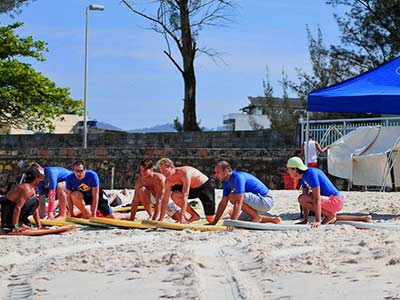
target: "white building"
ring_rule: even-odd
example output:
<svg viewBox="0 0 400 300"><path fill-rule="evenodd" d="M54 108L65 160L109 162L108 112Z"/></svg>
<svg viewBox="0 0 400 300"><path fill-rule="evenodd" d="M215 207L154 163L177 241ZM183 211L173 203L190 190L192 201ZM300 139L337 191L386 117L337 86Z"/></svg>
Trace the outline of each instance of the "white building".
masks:
<svg viewBox="0 0 400 300"><path fill-rule="evenodd" d="M271 127L271 122L267 115L268 110L271 106L278 107L283 105L283 98L273 98L269 99L265 97L248 97L250 104L245 107L240 109L241 113L233 113L224 115L223 120L224 127L229 131L242 131L262 129L266 129ZM305 109L305 104L303 100L296 98L289 98L289 105L291 110Z"/></svg>

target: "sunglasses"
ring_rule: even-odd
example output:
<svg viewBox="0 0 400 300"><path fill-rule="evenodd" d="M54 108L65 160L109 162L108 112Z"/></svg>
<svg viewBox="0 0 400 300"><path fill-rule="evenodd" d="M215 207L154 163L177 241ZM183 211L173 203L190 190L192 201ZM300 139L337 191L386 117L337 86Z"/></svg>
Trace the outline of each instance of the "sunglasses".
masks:
<svg viewBox="0 0 400 300"><path fill-rule="evenodd" d="M76 173L82 173L86 170L84 169L74 169L73 171Z"/></svg>

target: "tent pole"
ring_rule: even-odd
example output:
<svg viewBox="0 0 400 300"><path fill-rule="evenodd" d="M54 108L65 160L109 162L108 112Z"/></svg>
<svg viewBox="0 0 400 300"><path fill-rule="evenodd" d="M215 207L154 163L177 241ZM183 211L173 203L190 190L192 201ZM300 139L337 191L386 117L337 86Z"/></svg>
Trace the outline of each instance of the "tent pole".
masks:
<svg viewBox="0 0 400 300"><path fill-rule="evenodd" d="M309 153L308 144L309 138L308 138L310 133L309 122L309 118L310 114L308 110L307 113L307 117L306 115L307 120L306 127L306 136L304 140L305 140L304 149L304 158L305 164L307 167L308 163L308 151Z"/></svg>

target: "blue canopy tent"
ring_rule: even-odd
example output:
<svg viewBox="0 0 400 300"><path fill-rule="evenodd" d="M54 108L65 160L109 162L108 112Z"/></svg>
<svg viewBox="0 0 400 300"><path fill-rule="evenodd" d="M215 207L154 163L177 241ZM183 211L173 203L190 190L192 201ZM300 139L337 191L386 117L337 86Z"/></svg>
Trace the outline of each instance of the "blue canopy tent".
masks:
<svg viewBox="0 0 400 300"><path fill-rule="evenodd" d="M360 113L395 114L400 114L400 56L376 68L332 86L316 91L311 92L308 96L307 112L337 112Z"/></svg>
<svg viewBox="0 0 400 300"><path fill-rule="evenodd" d="M398 57L369 71L339 83L323 89L311 92L308 96L307 113L307 137L309 133L309 112L335 112L358 113L395 114L400 114L400 57Z"/></svg>

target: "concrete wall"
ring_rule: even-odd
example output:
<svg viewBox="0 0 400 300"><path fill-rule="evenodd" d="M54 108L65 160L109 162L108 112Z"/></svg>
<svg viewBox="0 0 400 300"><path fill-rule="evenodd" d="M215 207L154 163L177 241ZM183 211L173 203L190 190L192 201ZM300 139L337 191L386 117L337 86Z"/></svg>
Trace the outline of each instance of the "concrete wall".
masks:
<svg viewBox="0 0 400 300"><path fill-rule="evenodd" d="M119 133L90 134L88 138L89 149L79 148L82 138L78 135L60 135L0 136L0 183L7 183L20 174L28 162L36 161L43 165L63 166L71 170L73 161L80 159L87 161L88 168L97 171L102 185L106 188L110 188L111 178L111 166L115 166L115 179L114 188L133 188L139 162L145 158L151 158L154 162L163 157L168 157L175 161L176 165L191 165L204 172L208 176L212 175L214 164L223 159L229 161L233 167L253 173L266 183L272 189L284 188L281 174L284 170L284 165L288 157L292 156L298 149L295 133L291 143L277 136L270 129L251 132L214 132L135 134Z"/></svg>

